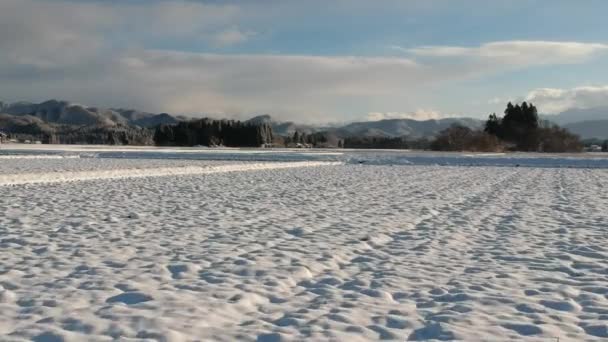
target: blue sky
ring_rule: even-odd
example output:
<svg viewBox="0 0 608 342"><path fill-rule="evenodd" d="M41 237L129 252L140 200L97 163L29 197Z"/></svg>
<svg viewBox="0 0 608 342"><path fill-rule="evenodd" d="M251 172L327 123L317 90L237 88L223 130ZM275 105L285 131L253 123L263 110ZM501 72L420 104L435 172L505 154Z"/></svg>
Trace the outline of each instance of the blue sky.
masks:
<svg viewBox="0 0 608 342"><path fill-rule="evenodd" d="M280 119L307 122L336 122L401 117L425 119L452 116L485 117L489 112L501 112L508 100L536 102L542 112L555 113L571 108L608 107L608 25L603 24L608 2L599 0L571 1L553 0L484 1L412 0L365 1L361 0L309 1L270 0L254 1L149 1L1 0L0 5L0 98L6 101L28 100L35 101L57 98L98 106L135 108L156 112L165 111L178 114L222 116L242 118L266 112Z"/></svg>

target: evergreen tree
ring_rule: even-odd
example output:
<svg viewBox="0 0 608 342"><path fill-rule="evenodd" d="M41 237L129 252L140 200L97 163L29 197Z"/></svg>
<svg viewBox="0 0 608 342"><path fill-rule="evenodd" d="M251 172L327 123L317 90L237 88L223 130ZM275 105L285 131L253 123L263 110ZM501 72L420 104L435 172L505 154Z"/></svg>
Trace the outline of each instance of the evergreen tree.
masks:
<svg viewBox="0 0 608 342"><path fill-rule="evenodd" d="M202 145L211 146L222 145L234 147L258 147L272 142L273 138L272 129L269 124L264 123L260 124L252 124L229 120L222 120L202 119L183 122L173 125L160 125L156 130L154 136L154 142L158 145L187 146Z"/></svg>
<svg viewBox="0 0 608 342"><path fill-rule="evenodd" d="M502 136L501 127L501 123L502 125L501 118L500 120L494 112L493 114L491 114L486 122L484 130L486 133L494 135L498 137Z"/></svg>

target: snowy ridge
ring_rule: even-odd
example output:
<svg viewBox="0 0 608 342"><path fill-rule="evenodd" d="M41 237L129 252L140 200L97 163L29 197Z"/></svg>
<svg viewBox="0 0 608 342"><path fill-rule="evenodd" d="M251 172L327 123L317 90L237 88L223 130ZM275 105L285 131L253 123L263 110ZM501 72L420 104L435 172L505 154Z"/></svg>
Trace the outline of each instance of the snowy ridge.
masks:
<svg viewBox="0 0 608 342"><path fill-rule="evenodd" d="M0 186L39 183L53 183L77 181L114 179L187 175L195 175L230 172L293 168L304 167L327 166L343 165L337 162L304 162L295 162L257 163L226 165L212 166L205 167L201 166L166 167L160 168L141 168L110 170L53 172L12 174L0 175Z"/></svg>

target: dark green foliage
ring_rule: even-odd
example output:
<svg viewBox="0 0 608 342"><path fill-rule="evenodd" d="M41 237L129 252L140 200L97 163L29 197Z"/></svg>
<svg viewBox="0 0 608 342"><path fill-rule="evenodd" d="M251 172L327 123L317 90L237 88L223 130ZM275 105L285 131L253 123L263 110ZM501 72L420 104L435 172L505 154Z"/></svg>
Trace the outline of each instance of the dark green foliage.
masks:
<svg viewBox="0 0 608 342"><path fill-rule="evenodd" d="M44 143L73 144L98 144L121 145L151 145L153 133L150 129L119 125L114 127L92 126L75 127L70 125L58 127L54 133L48 134L46 138L41 140Z"/></svg>
<svg viewBox="0 0 608 342"><path fill-rule="evenodd" d="M608 152L608 140L605 140L602 145L602 151L604 152Z"/></svg>
<svg viewBox="0 0 608 342"><path fill-rule="evenodd" d="M497 117L498 116L494 113L492 114L491 114L486 122L484 131L489 134L497 136L501 135L501 129L502 119Z"/></svg>
<svg viewBox="0 0 608 342"><path fill-rule="evenodd" d="M380 137L349 137L344 139L343 146L345 148L373 149L406 149L410 148L408 143L405 138L397 137L398 138Z"/></svg>
<svg viewBox="0 0 608 342"><path fill-rule="evenodd" d="M557 152L574 152L582 150L582 144L577 136L557 126L542 125L539 120L537 108L532 104L524 103L514 105L509 102L505 111L505 115L501 118L494 114L490 115L485 125L485 132L498 138L508 144L510 149L520 151Z"/></svg>
<svg viewBox="0 0 608 342"><path fill-rule="evenodd" d="M515 144L517 150L530 151L535 150L538 144L536 132L539 126L539 122L537 109L534 105L524 102L520 105L518 104L514 106L510 101L505 110L503 119L494 114L490 115L485 125L485 132L495 136L504 141Z"/></svg>
<svg viewBox="0 0 608 342"><path fill-rule="evenodd" d="M212 146L216 146L220 145L232 147L258 147L272 143L273 137L272 129L270 125L265 123L258 124L246 123L238 121L226 120L201 119L184 122L173 125L161 125L157 127L154 136L154 141L156 145L167 146L193 146L197 145Z"/></svg>
<svg viewBox="0 0 608 342"><path fill-rule="evenodd" d="M397 137L393 138L389 137L346 137L342 143L342 147L347 148L370 149L427 149L430 147L430 143L427 139L409 140L404 137Z"/></svg>

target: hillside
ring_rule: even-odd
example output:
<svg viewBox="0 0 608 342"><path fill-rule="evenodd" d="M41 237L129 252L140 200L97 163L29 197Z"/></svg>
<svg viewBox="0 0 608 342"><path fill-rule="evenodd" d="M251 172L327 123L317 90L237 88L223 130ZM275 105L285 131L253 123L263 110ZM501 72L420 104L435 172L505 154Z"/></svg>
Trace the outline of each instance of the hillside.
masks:
<svg viewBox="0 0 608 342"><path fill-rule="evenodd" d="M9 104L0 102L0 129L10 132L45 134L63 132L77 128L84 132L83 128L92 129L103 129L111 135L112 129L123 131L133 128L153 128L162 124L174 124L191 119L166 113L157 114L130 109L106 109L57 100L51 100L40 103L20 102ZM484 120L469 118L448 118L435 120L391 119L386 120L354 122L343 125L309 125L288 121L276 120L265 113L245 121L256 125L269 124L272 128L274 134L278 136L291 136L296 132L311 134L323 132L337 138L358 137L384 137L388 138L405 137L415 139L433 137L442 130L454 124L459 124L473 129L482 127ZM542 118L561 125L584 138L608 138L608 108L593 108L591 109L571 109L556 115L543 115Z"/></svg>
<svg viewBox="0 0 608 342"><path fill-rule="evenodd" d="M272 128L274 133L282 136L293 135L296 131L301 132L308 134L327 130L328 128L323 126L319 126L299 124L291 121L275 121L270 115L264 114L252 118L246 121L247 123L260 124L270 124Z"/></svg>
<svg viewBox="0 0 608 342"><path fill-rule="evenodd" d="M369 137L373 136L382 137L400 137L404 136L414 138L418 138L434 136L440 131L454 124L459 124L471 128L478 128L483 125L483 121L475 119L465 118L446 118L448 119L430 120L419 121L410 119L395 119L352 123L332 130L337 135L341 137L358 136L365 136Z"/></svg>
<svg viewBox="0 0 608 342"><path fill-rule="evenodd" d="M35 117L46 123L83 126L98 126L103 127L126 126L154 127L160 124L169 124L178 123L178 119L166 113L160 114L156 114L141 112L135 110L113 109L105 109L94 107L90 107L65 101L54 100L50 100L38 104L26 102L19 102L11 104L4 104L0 103L0 113L9 114L15 116L28 116Z"/></svg>
<svg viewBox="0 0 608 342"><path fill-rule="evenodd" d="M578 135L585 139L597 138L598 139L608 139L608 120L593 120L591 121L586 121L571 123L564 126L565 128Z"/></svg>
<svg viewBox="0 0 608 342"><path fill-rule="evenodd" d="M435 120L429 120L421 121L410 119L395 119L375 121L356 122L343 125L343 126L304 125L291 122L287 122L275 121L270 115L259 115L247 121L253 123L268 123L272 126L274 134L285 136L292 135L297 131L301 133L311 134L318 132L326 132L341 138L357 136L362 137L403 137L403 136L415 138L430 137L453 124L459 124L471 128L480 128L483 124L482 120L467 118L450 118Z"/></svg>

